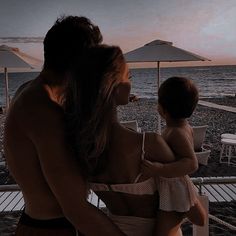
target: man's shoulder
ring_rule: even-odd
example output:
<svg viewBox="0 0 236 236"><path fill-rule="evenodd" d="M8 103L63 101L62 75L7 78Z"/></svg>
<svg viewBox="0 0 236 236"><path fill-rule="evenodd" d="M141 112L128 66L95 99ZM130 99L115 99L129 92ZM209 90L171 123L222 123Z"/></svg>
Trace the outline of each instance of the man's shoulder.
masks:
<svg viewBox="0 0 236 236"><path fill-rule="evenodd" d="M16 117L24 123L39 122L45 122L49 119L61 119L63 115L63 109L58 105L52 102L45 92L42 88L42 85L41 87L34 84L26 84L21 88L19 88L18 95L15 96L12 102L11 107L9 114L10 117L12 115L11 114Z"/></svg>
<svg viewBox="0 0 236 236"><path fill-rule="evenodd" d="M27 87L28 86L32 83L33 80L29 80L31 81L28 81L21 85L20 86L16 91L14 97L16 97L24 91Z"/></svg>

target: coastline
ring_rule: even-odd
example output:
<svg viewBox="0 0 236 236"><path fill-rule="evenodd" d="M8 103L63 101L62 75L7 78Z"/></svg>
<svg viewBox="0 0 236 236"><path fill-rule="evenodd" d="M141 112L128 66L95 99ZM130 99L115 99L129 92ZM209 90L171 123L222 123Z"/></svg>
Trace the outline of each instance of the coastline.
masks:
<svg viewBox="0 0 236 236"><path fill-rule="evenodd" d="M236 167L229 166L226 164L219 164L220 146L220 135L223 133L236 133L236 114L231 112L224 111L204 106L198 105L193 115L189 121L191 125L208 125L208 130L207 128L205 143L212 145L210 158L207 166L199 166L199 170L190 176L196 177L199 176L231 176L236 175ZM137 120L139 126L141 127L142 131L156 131L158 122L157 117L157 103L155 99L139 99L139 100L122 107L118 107L118 115L121 120ZM236 200L229 203L210 203L209 210L210 213L231 224L236 225ZM19 217L19 213L15 212L16 213L0 214L0 235L5 236L12 235ZM234 235L235 231L230 231L225 227L214 222L210 221L210 235L215 236L225 235L230 236ZM214 102L221 105L226 105L234 107L236 106L236 97L225 97L221 98L208 98L202 99L207 101ZM187 223L183 225L183 230L184 236L191 235L191 224ZM5 116L1 114L0 117L0 126L2 131L3 129ZM3 133L1 132L0 138L0 150L2 150L2 141ZM162 126L164 125L162 121Z"/></svg>

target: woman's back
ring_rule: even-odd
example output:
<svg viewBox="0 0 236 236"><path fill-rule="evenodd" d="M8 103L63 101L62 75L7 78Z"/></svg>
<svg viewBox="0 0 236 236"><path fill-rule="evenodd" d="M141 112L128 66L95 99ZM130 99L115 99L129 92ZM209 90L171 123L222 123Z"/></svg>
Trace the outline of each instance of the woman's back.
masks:
<svg viewBox="0 0 236 236"><path fill-rule="evenodd" d="M91 48L83 61L83 69L73 71L71 78L76 77L70 83L66 98L65 110L67 115L68 133L68 137L76 154L77 159L83 168L85 174L90 177L90 186L106 205L109 211L109 216L113 221L126 235L145 236L152 235L155 224L155 218L158 208L159 200L154 179L140 175L142 159L146 151L145 157L152 161L160 161L165 159L170 161L174 160L173 153L162 138L154 133L144 135L127 129L119 124L117 116L117 106L127 104L129 100L129 95L131 88L129 70L121 50L117 47L112 47L103 45Z"/></svg>
<svg viewBox="0 0 236 236"><path fill-rule="evenodd" d="M158 207L159 202L154 179L140 175L141 171L140 168L142 159L144 155L145 147L148 138L145 134L135 132L126 128L125 128L118 123L114 123L110 137L110 143L109 147L107 168L103 173L93 178L92 181L91 187L106 205L111 214L126 216L134 216L146 218L151 218L155 217ZM145 143L145 136L147 138Z"/></svg>

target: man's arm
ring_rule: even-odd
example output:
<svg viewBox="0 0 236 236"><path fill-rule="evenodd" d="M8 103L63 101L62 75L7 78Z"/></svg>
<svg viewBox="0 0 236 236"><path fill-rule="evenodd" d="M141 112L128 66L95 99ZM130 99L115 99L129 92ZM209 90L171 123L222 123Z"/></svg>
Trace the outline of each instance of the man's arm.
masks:
<svg viewBox="0 0 236 236"><path fill-rule="evenodd" d="M83 235L100 235L104 236L107 235L120 236L124 235L116 225L101 211L86 201L87 193L87 186L86 182L82 176L77 162L71 150L66 143L65 134L65 126L63 118L63 113L52 106L52 110L50 107L45 109L43 108L37 107L28 120L28 134L35 146L38 154L41 167L46 180L49 186L54 194L64 213L64 214Z"/></svg>

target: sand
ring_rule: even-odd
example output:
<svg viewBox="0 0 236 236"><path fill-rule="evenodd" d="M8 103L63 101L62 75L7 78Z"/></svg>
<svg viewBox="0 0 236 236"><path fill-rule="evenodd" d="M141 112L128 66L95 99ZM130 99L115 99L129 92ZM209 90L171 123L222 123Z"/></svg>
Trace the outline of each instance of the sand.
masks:
<svg viewBox="0 0 236 236"><path fill-rule="evenodd" d="M193 115L189 121L191 125L203 125L207 124L208 126L205 143L206 143L212 146L211 151L211 156L207 166L199 166L199 170L190 176L236 176L236 167L229 166L225 164L219 164L220 146L220 135L223 133L236 133L236 113L228 112L198 105ZM119 118L122 120L137 120L139 126L141 127L142 131L157 131L157 118L156 99L138 99L140 100L118 108L119 112ZM210 213L236 226L236 202L231 202L229 203L210 203ZM11 214L5 215L0 215L0 236L6 236L11 235L14 230L19 214ZM222 235L227 236L235 235L236 232L230 231L225 227L210 220L210 235L214 235L218 236ZM221 98L209 98L205 100L222 105L236 107L236 97L225 97ZM183 226L184 235L191 235L191 225L187 223ZM4 115L0 115L0 120L1 128L3 128ZM2 135L0 137L0 151L1 149ZM161 126L164 126L163 121ZM12 179L7 181L12 182ZM0 180L1 182L1 175Z"/></svg>

